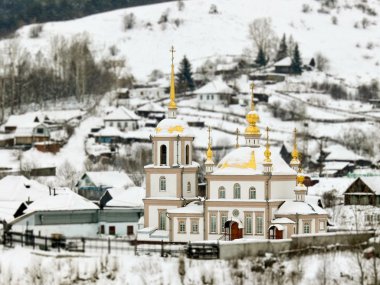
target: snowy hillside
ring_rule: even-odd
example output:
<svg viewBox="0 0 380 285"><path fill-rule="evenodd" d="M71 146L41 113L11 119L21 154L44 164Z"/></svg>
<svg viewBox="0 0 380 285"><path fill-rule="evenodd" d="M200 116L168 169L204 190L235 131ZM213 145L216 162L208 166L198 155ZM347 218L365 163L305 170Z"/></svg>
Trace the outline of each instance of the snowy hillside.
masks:
<svg viewBox="0 0 380 285"><path fill-rule="evenodd" d="M252 49L252 43L248 36L248 26L255 18L270 17L278 37L285 33L292 36L299 43L301 52L304 57L311 57L319 51L331 61L330 73L346 80L350 83L367 82L380 76L380 36L378 27L380 15L372 16L355 6L363 1L355 0L337 0L338 6L323 12L319 11L321 7L320 1L276 0L221 0L217 1L207 0L185 0L185 8L180 12L175 2L119 10L95 15L71 21L47 23L43 25L42 33L38 38L30 39L29 33L32 26L26 26L17 31L17 37L22 45L35 54L39 51L46 52L51 51L51 38L58 34L70 38L75 34L87 33L92 43L92 48L98 59L110 57L110 46L115 45L119 51L118 57L123 57L127 59L128 66L133 75L140 79L146 78L154 68L168 73L169 63L169 46L174 45L176 49L176 64L186 54L196 68L212 55L227 59L226 55L241 55L246 48ZM123 17L132 12L136 18L136 25L131 29L123 31ZM368 0L366 5L380 14L380 1ZM158 24L159 18L168 10L168 24ZM208 14L211 4L217 4L218 14ZM361 24L366 20L366 28ZM336 17L336 25L332 22ZM256 51L250 55L255 57Z"/></svg>

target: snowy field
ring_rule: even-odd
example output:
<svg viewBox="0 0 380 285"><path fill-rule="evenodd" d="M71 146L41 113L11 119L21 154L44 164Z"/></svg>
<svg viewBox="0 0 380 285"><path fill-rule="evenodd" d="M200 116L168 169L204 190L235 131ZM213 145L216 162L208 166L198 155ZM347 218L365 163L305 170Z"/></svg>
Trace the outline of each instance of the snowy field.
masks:
<svg viewBox="0 0 380 285"><path fill-rule="evenodd" d="M69 38L78 34L87 34L92 44L92 49L99 60L110 57L109 47L115 45L119 51L118 58L126 58L129 70L139 79L145 79L154 68L167 72L169 67L169 49L173 44L177 50L175 64L186 55L196 68L208 58L221 57L228 62L231 55L241 55L246 48L252 48L252 44L248 37L248 24L258 17L272 17L273 27L280 38L284 34L291 35L300 45L301 53L305 58L309 58L320 52L330 59L331 67L330 73L353 84L362 81L366 82L380 76L380 39L378 31L380 5L379 1L372 0L366 1L369 7L378 12L376 16L369 16L354 6L360 2L353 0L339 0L336 8L324 13L317 12L321 8L319 1L277 0L258 1L244 0L193 0L185 2L185 10L178 11L176 1L154 5L124 9L98 14L75 20L49 23L43 25L43 30L39 39L29 39L30 26L26 26L17 31L17 40L35 55L39 50L48 54L51 50L53 37L59 35ZM124 15L132 12L136 17L136 26L132 29L124 31L122 24ZM169 22L164 25L158 24L159 17L168 10ZM208 14L211 4L217 4L218 14ZM370 23L365 29L359 25L364 18ZM308 14L302 12L304 3L310 7ZM332 23L332 17L337 17L337 26ZM358 28L354 27L359 22Z"/></svg>
<svg viewBox="0 0 380 285"><path fill-rule="evenodd" d="M358 284L360 276L360 265L364 270L365 284L370 284L374 278L374 259L367 260L363 258L361 253L339 252L301 256L296 256L291 259L266 257L226 261L228 260L191 260L184 258L163 258L155 256L135 256L131 255L115 256L109 256L60 254L28 250L23 248L7 249L0 248L0 284L14 285L33 284L130 284L138 285L154 284L217 284L221 285L240 284L302 284L306 285L319 284ZM380 260L376 259L378 265Z"/></svg>

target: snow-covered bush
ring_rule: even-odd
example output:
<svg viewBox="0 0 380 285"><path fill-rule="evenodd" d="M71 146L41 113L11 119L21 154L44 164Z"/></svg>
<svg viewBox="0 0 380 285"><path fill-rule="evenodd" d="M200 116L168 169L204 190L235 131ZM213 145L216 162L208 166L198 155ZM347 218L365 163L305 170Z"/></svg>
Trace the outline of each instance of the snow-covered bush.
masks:
<svg viewBox="0 0 380 285"><path fill-rule="evenodd" d="M126 30L133 29L136 23L136 18L134 14L133 13L129 13L129 14L124 15L123 20L123 26L124 30Z"/></svg>
<svg viewBox="0 0 380 285"><path fill-rule="evenodd" d="M38 38L43 30L43 25L39 24L35 24L37 25L34 25L30 28L29 33L29 37L32 38Z"/></svg>
<svg viewBox="0 0 380 285"><path fill-rule="evenodd" d="M215 4L211 4L210 8L209 9L209 14L218 14L219 12L217 6Z"/></svg>

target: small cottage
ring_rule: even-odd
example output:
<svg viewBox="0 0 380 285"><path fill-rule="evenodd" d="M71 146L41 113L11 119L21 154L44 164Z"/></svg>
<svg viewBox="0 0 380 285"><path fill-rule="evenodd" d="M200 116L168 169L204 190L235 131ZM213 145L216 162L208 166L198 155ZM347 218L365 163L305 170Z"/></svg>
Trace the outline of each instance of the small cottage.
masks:
<svg viewBox="0 0 380 285"><path fill-rule="evenodd" d="M221 77L217 77L216 79L208 83L194 92L197 96L199 105L205 104L210 106L213 105L218 105L218 104L226 106L230 104L232 100L232 97L235 93L235 91L225 83Z"/></svg>
<svg viewBox="0 0 380 285"><path fill-rule="evenodd" d="M138 122L139 118L134 112L129 110L122 106L109 113L108 113L104 119L104 124L106 128L109 127L113 128L113 127L118 129L122 131L130 131L138 129Z"/></svg>
<svg viewBox="0 0 380 285"><path fill-rule="evenodd" d="M380 206L380 176L375 176L373 177L360 177L355 180L347 189L344 193L344 205L365 205Z"/></svg>

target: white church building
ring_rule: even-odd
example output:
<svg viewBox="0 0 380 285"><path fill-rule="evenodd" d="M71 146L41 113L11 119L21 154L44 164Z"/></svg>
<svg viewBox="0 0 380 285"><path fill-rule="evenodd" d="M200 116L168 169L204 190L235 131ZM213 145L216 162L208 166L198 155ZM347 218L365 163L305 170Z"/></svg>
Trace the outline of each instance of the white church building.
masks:
<svg viewBox="0 0 380 285"><path fill-rule="evenodd" d="M161 240L175 242L183 242L203 240L266 239L277 239L288 238L293 234L313 234L327 231L327 213L317 205L307 202L306 196L307 188L303 183L304 177L299 169L300 163L298 156L295 133L294 148L292 154L293 158L289 166L278 153L271 154L269 142L269 129L266 130L266 139L262 141L260 129L256 125L260 118L254 108L253 85L252 90L251 111L246 115L247 125L244 135L245 139L245 146L238 146L224 157L216 166L214 163L211 142L211 133L210 128L206 165L206 197L198 197L197 189L199 164L193 161L192 142L195 136L187 123L176 118L177 108L175 100L174 67L172 58L171 72L170 99L168 110L168 118L164 119L158 124L152 137L153 147L153 164L145 166L146 178L146 197L144 201L144 228L138 232L138 240Z"/></svg>

